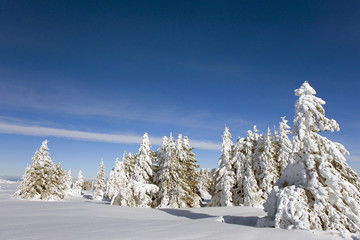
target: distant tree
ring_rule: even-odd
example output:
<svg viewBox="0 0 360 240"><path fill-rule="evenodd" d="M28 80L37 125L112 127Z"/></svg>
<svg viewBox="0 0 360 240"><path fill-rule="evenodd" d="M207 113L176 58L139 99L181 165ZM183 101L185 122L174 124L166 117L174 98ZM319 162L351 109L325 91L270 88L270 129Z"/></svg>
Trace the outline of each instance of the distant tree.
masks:
<svg viewBox="0 0 360 240"><path fill-rule="evenodd" d="M215 176L215 192L211 200L208 205L209 207L224 206L233 206L233 196L232 190L235 184L235 173L233 167L232 161L233 151L233 143L231 140L231 135L227 126L225 128L223 135L222 151L221 156L218 162L218 169Z"/></svg>
<svg viewBox="0 0 360 240"><path fill-rule="evenodd" d="M195 158L196 155L191 151L195 148L190 147L189 138L186 135L183 140L180 133L176 145L176 150L180 165L180 169L181 187L183 190L180 196L181 201L183 206L188 207L201 207L201 199L198 186L199 184L200 176L197 170L200 166Z"/></svg>
<svg viewBox="0 0 360 240"><path fill-rule="evenodd" d="M134 167L137 159L138 158L131 153L131 152L127 154L125 150L123 156L123 162L127 179L131 179L134 173Z"/></svg>
<svg viewBox="0 0 360 240"><path fill-rule="evenodd" d="M66 184L65 186L66 179L66 175L60 164L54 165L49 155L47 143L46 139L41 145L40 150L36 151L32 161L32 165L27 167L21 183L18 188L18 191L14 195L19 198L24 199L56 200L64 199L66 192Z"/></svg>
<svg viewBox="0 0 360 240"><path fill-rule="evenodd" d="M274 138L271 134L269 127L266 136L260 136L257 142L254 154L254 167L255 177L260 190L262 191L262 198L265 202L275 183L278 179L280 174L279 169L280 166L276 160L276 154L275 143Z"/></svg>
<svg viewBox="0 0 360 240"><path fill-rule="evenodd" d="M202 199L208 198L211 197L211 188L212 180L211 171L210 169L206 169L202 168L204 169L200 169L199 173L200 177L198 185L199 192Z"/></svg>
<svg viewBox="0 0 360 240"><path fill-rule="evenodd" d="M128 186L129 180L126 175L125 170L124 162L122 161L120 162L118 158L116 158L114 167L110 173L106 188L106 193L105 195L107 199L111 200Z"/></svg>
<svg viewBox="0 0 360 240"><path fill-rule="evenodd" d="M325 112L322 106L326 103L321 99L313 95L317 93L306 81L299 89L295 90L295 95L299 97L295 105L295 111L293 133L293 151L288 164L269 197L264 206L268 216L258 221L258 225L286 228L294 228L314 230L334 230L344 233L357 233L360 229L360 184L358 175L347 165L344 155L348 153L342 144L332 142L318 133L322 131L339 131L339 127L336 121L325 118Z"/></svg>
<svg viewBox="0 0 360 240"><path fill-rule="evenodd" d="M108 197L111 201L111 205L116 205L134 207L136 206L135 198L133 194L133 191L131 183L131 175L126 171L131 171L128 169L133 169L133 156L130 152L129 155L125 152L124 152L122 161L120 163L117 159L113 170L110 174L107 193Z"/></svg>
<svg viewBox="0 0 360 240"><path fill-rule="evenodd" d="M82 177L82 172L80 169L77 176L77 179L73 185L72 190L72 195L75 196L80 196L82 195L82 191L84 183L83 176Z"/></svg>
<svg viewBox="0 0 360 240"><path fill-rule="evenodd" d="M103 199L106 188L105 176L104 165L103 161L102 160L99 167L99 171L96 179L94 185L93 199Z"/></svg>
<svg viewBox="0 0 360 240"><path fill-rule="evenodd" d="M238 137L238 139L234 147L233 155L233 159L232 159L235 175L235 182L234 186L232 190L233 196L233 204L236 206L243 205L244 203L244 186L245 168L244 168L246 156L245 155L245 149L246 139Z"/></svg>
<svg viewBox="0 0 360 240"><path fill-rule="evenodd" d="M71 195L72 190L73 180L71 176L71 169L66 173L65 182L66 189L65 191L65 195Z"/></svg>
<svg viewBox="0 0 360 240"><path fill-rule="evenodd" d="M259 135L257 132L256 126L254 126L254 131L249 130L247 137L244 143L243 150L244 154L242 155L243 159L240 159L242 167L242 174L243 178L242 182L241 191L243 195L243 206L259 207L263 204L263 200L261 197L261 191L256 180L255 175L253 169L253 164L255 147L259 139Z"/></svg>
<svg viewBox="0 0 360 240"><path fill-rule="evenodd" d="M156 181L159 188L159 192L157 200L155 205L159 207L166 207L177 208L182 207L180 197L182 194L183 189L181 187L181 177L179 176L180 168L175 142L170 134L170 138L164 137L161 145L157 152L158 166Z"/></svg>
<svg viewBox="0 0 360 240"><path fill-rule="evenodd" d="M153 204L153 199L156 195L158 190L157 186L153 184L153 171L152 167L154 160L155 155L151 149L150 141L147 133L145 133L142 140L142 144L140 146L139 151L136 158L136 162L134 166L134 170L131 181L131 186L133 191L133 195L135 200L135 207L151 207Z"/></svg>
<svg viewBox="0 0 360 240"><path fill-rule="evenodd" d="M277 161L280 167L280 171L279 169L280 175L284 171L288 163L292 150L292 143L289 138L288 135L292 132L288 129L290 129L290 127L287 123L288 121L284 118L286 117L282 117L282 122L279 123L279 129L278 146L278 150Z"/></svg>

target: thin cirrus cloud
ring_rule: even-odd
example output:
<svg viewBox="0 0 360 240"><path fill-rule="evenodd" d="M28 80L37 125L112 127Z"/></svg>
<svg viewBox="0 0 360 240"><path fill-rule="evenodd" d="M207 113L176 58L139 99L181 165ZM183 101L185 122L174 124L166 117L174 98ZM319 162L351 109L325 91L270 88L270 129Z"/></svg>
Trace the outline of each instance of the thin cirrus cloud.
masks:
<svg viewBox="0 0 360 240"><path fill-rule="evenodd" d="M80 140L84 141L107 142L113 143L134 144L139 144L143 138L141 136L129 135L114 134L98 133L94 133L81 131L52 128L37 126L29 126L7 123L0 123L0 133L11 134L15 134L33 136L42 136L46 137L50 136ZM198 149L209 150L220 150L220 144L206 141L191 140L191 145ZM152 144L156 145L160 145L162 141L161 137L150 137Z"/></svg>

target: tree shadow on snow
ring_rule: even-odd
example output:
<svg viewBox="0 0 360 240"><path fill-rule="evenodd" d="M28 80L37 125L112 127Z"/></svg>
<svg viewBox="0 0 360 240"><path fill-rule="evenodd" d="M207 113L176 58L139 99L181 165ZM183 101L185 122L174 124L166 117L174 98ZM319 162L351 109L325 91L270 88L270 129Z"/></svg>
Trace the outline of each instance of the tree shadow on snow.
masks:
<svg viewBox="0 0 360 240"><path fill-rule="evenodd" d="M257 222L259 218L260 217L252 216L230 216L226 215L228 216L223 216L223 221L224 223L240 225L252 227L256 227Z"/></svg>
<svg viewBox="0 0 360 240"><path fill-rule="evenodd" d="M225 216L221 216L221 221L222 222L228 224L233 224L247 226L252 227L256 227L257 222L259 218L260 217L252 216L231 216L227 215ZM211 218L219 218L220 216L216 216L202 213L195 213L188 210L180 209L171 209L161 208L163 209L159 209L159 210L178 217L183 217L194 220L198 219Z"/></svg>
<svg viewBox="0 0 360 240"><path fill-rule="evenodd" d="M217 217L211 215L200 213L195 213L188 210L178 209L171 209L161 208L160 211L163 211L169 214L179 217L184 217L190 219L196 220L197 219L210 218Z"/></svg>

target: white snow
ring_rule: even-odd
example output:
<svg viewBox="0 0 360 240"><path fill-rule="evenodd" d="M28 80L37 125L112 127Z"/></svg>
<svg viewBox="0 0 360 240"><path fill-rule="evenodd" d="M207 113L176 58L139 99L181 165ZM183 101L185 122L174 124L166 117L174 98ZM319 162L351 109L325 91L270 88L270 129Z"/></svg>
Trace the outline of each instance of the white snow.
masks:
<svg viewBox="0 0 360 240"><path fill-rule="evenodd" d="M60 201L39 201L19 200L12 197L19 183L0 180L0 240L18 240L22 239L33 240L49 239L53 240L74 239L98 240L119 239L210 239L240 239L244 240L251 239L282 240L289 239L300 240L304 239L308 240L317 239L329 240L342 238L329 232L321 232L313 233L302 230L290 230L267 228L255 228L257 219L265 215L262 209L247 207L215 207L176 209L131 208L127 207L112 206L102 201L88 199L90 193L85 193L85 197L73 197Z"/></svg>

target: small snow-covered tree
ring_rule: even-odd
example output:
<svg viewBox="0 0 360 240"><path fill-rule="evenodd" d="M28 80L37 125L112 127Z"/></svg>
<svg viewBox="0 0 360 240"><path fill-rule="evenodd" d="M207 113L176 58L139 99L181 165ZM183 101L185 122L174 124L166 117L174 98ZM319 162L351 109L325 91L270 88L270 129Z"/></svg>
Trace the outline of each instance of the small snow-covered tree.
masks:
<svg viewBox="0 0 360 240"><path fill-rule="evenodd" d="M106 193L105 195L107 199L112 200L117 195L122 192L124 188L128 187L129 180L126 176L124 162L122 161L120 162L118 158L116 158L114 167L110 173L106 188Z"/></svg>
<svg viewBox="0 0 360 240"><path fill-rule="evenodd" d="M208 205L209 207L224 206L233 206L233 196L232 190L235 184L235 175L234 170L232 165L233 147L233 143L231 140L231 135L227 126L225 129L222 137L223 139L221 156L218 162L218 169L215 176L215 192L211 200Z"/></svg>
<svg viewBox="0 0 360 240"><path fill-rule="evenodd" d="M102 160L99 167L99 171L94 184L94 191L92 197L94 199L103 199L106 188L105 176L104 165L103 161Z"/></svg>
<svg viewBox="0 0 360 240"><path fill-rule="evenodd" d="M180 197L183 206L188 207L201 207L201 198L199 194L199 189L198 187L200 176L197 170L200 166L195 158L195 154L191 151L195 148L190 147L189 138L185 135L183 140L180 133L177 142L177 147L176 145L178 160L179 158L180 170L181 186L183 190L182 194Z"/></svg>
<svg viewBox="0 0 360 240"><path fill-rule="evenodd" d="M133 156L130 152L129 155L124 151L122 162L116 161L114 170L110 173L109 181L111 181L110 179L113 179L113 184L110 184L114 187L109 188L108 191L109 199L111 199L111 205L116 205L134 207L136 206L136 204L131 183L131 175L128 173L129 169L133 169Z"/></svg>
<svg viewBox="0 0 360 240"><path fill-rule="evenodd" d="M212 183L211 171L210 169L206 169L202 168L204 169L200 169L199 176L200 174L200 177L198 185L199 192L202 199L206 199L211 197L211 193L210 195L211 189L211 181Z"/></svg>
<svg viewBox="0 0 360 240"><path fill-rule="evenodd" d="M157 152L158 171L157 172L156 182L159 188L158 198L155 204L158 207L167 207L176 208L181 207L180 194L181 196L182 192L179 173L179 168L180 168L176 150L176 146L172 136L170 134L170 138L164 137L161 145Z"/></svg>
<svg viewBox="0 0 360 240"><path fill-rule="evenodd" d="M316 230L334 230L344 233L357 233L360 229L360 184L358 175L347 165L344 155L348 153L341 144L333 142L319 134L320 131L338 131L339 127L336 121L325 118L325 112L322 106L326 103L321 99L313 95L317 93L306 81L299 89L295 90L295 95L299 97L295 105L295 112L293 132L293 151L289 162L282 175L267 200L264 206L268 216L258 221L258 226L268 226L286 228L294 228Z"/></svg>
<svg viewBox="0 0 360 240"><path fill-rule="evenodd" d="M72 190L73 180L71 176L71 169L66 173L65 184L66 188L65 193L65 195L71 195Z"/></svg>
<svg viewBox="0 0 360 240"><path fill-rule="evenodd" d="M242 157L240 160L242 162L241 166L242 166L241 172L242 180L242 186L240 186L240 191L243 196L243 202L242 200L244 206L259 207L263 204L264 201L261 197L261 191L256 180L255 175L253 169L253 164L255 147L259 139L259 134L257 134L257 130L255 125L253 131L249 130L246 138L243 144L243 154L239 156Z"/></svg>
<svg viewBox="0 0 360 240"><path fill-rule="evenodd" d="M74 184L73 183L72 191L71 195L76 196L80 196L82 195L82 191L84 182L82 172L80 169L77 176L77 178Z"/></svg>
<svg viewBox="0 0 360 240"><path fill-rule="evenodd" d="M243 205L244 203L244 190L243 188L244 184L245 170L244 166L246 157L245 156L245 149L246 139L238 137L238 139L234 147L233 156L232 163L233 161L233 166L235 174L235 182L234 186L232 190L233 196L233 204L236 206Z"/></svg>
<svg viewBox="0 0 360 240"><path fill-rule="evenodd" d="M259 188L262 192L263 201L267 201L266 200L272 189L280 174L279 170L279 166L276 160L276 156L273 138L271 134L269 127L266 136L261 136L258 140L255 150L254 157L254 167L253 167L255 175Z"/></svg>
<svg viewBox="0 0 360 240"><path fill-rule="evenodd" d="M35 154L33 158L32 165L27 167L21 183L18 188L18 191L14 195L19 198L24 199L56 200L63 199L65 195L66 185L65 186L66 179L66 175L60 164L54 165L49 155L47 143L47 140L44 140L39 150L35 152Z"/></svg>
<svg viewBox="0 0 360 240"><path fill-rule="evenodd" d="M134 173L134 167L136 162L136 158L131 152L127 154L125 150L124 152L123 157L123 162L127 179L131 179Z"/></svg>
<svg viewBox="0 0 360 240"><path fill-rule="evenodd" d="M153 184L153 171L152 166L154 161L155 153L151 150L151 146L149 138L147 133L145 133L142 140L142 144L140 146L139 151L137 155L136 162L134 166L134 170L131 181L131 184L135 201L135 207L151 207L153 204L153 199L156 195L158 190L157 186Z"/></svg>
<svg viewBox="0 0 360 240"><path fill-rule="evenodd" d="M190 147L189 140L187 137L182 138L182 134L179 134L177 141L174 141L171 134L170 138L164 137L161 145L157 152L157 162L156 183L159 188L159 194L154 206L163 207L179 208L186 207L199 207L201 204L201 199L198 192L199 179L199 175L196 169L199 166L195 158L195 154L191 151L194 149Z"/></svg>
<svg viewBox="0 0 360 240"><path fill-rule="evenodd" d="M292 143L289 138L288 136L291 132L290 129L289 131L290 127L287 123L289 121L284 118L286 117L282 117L282 122L279 123L279 131L278 144L278 148L277 163L279 164L280 168L280 175L285 169L288 163L292 150Z"/></svg>

